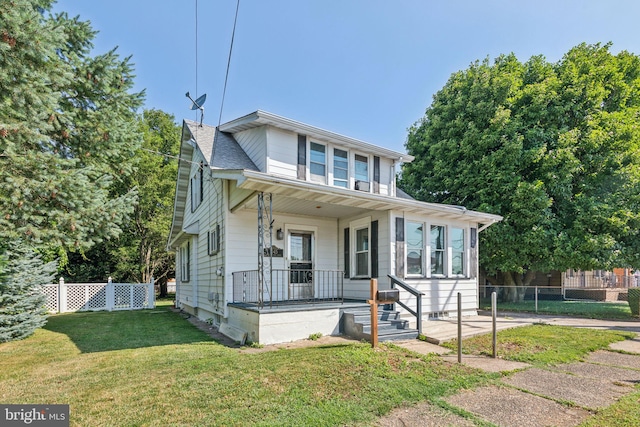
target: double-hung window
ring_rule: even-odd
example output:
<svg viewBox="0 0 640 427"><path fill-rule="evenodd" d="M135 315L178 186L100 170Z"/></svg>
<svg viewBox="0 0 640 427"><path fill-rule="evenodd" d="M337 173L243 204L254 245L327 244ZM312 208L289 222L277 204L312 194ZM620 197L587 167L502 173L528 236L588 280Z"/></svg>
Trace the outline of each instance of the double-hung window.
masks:
<svg viewBox="0 0 640 427"><path fill-rule="evenodd" d="M417 275L421 276L424 275L424 232L423 234L424 227L423 223L411 222L407 222L406 231L407 261L406 259L407 270L407 274L412 276Z"/></svg>
<svg viewBox="0 0 640 427"><path fill-rule="evenodd" d="M465 242L464 229L451 227L450 229L452 258L451 259L451 275L465 275Z"/></svg>
<svg viewBox="0 0 640 427"><path fill-rule="evenodd" d="M370 244L371 240L370 230L371 222L370 218L363 218L363 219L355 221L350 224L352 240L351 244L353 249L352 256L352 276L358 278L370 277L371 273L371 255Z"/></svg>
<svg viewBox="0 0 640 427"><path fill-rule="evenodd" d="M311 142L310 147L310 168L311 180L319 182L326 183L326 146L313 142Z"/></svg>
<svg viewBox="0 0 640 427"><path fill-rule="evenodd" d="M431 253L431 275L441 276L445 275L445 258L446 244L445 227L438 225L431 225L430 245Z"/></svg>
<svg viewBox="0 0 640 427"><path fill-rule="evenodd" d="M203 165L201 164L199 168L196 172L191 179L191 211L194 212L198 207L201 203L203 199Z"/></svg>
<svg viewBox="0 0 640 427"><path fill-rule="evenodd" d="M333 185L341 187L348 188L349 179L348 170L348 152L340 149L335 148L333 155Z"/></svg>
<svg viewBox="0 0 640 427"><path fill-rule="evenodd" d="M355 169L354 176L355 180L356 190L369 191L369 170L368 157L356 154L354 159Z"/></svg>
<svg viewBox="0 0 640 427"><path fill-rule="evenodd" d="M187 282L190 280L191 258L190 242L188 242L180 248L181 282Z"/></svg>

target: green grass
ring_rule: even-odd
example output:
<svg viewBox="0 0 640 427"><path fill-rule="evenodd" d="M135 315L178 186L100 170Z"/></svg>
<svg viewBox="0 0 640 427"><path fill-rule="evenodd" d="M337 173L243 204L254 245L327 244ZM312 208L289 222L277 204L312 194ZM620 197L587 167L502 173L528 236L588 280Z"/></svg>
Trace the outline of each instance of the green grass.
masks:
<svg viewBox="0 0 640 427"><path fill-rule="evenodd" d="M596 302L574 301L550 301L542 300L538 302L538 308L537 313L544 314L562 315L600 319L629 320L635 320L638 318L632 316L630 308L627 302ZM498 311L525 312L536 313L535 302L527 300L527 301L513 303L505 302L499 302L497 307ZM480 309L491 310L491 302L482 300Z"/></svg>
<svg viewBox="0 0 640 427"><path fill-rule="evenodd" d="M640 390L636 386L637 391L621 398L614 404L606 408L599 410L597 414L589 418L579 425L579 427L600 427L604 426L611 427L625 427L640 426Z"/></svg>
<svg viewBox="0 0 640 427"><path fill-rule="evenodd" d="M223 347L164 305L153 310L64 314L50 317L47 326L23 341L0 344L0 400L4 403L65 403L71 405L71 426L203 425L220 426L249 425L350 425L371 422L395 407L426 400L437 403L444 397L465 388L471 388L496 380L497 374L485 374L461 365L447 363L435 356L420 356L391 345L373 349L367 344L359 343L251 353Z"/></svg>
<svg viewBox="0 0 640 427"><path fill-rule="evenodd" d="M499 331L497 335L497 352L498 356L505 359L529 363L534 365L543 366L580 361L589 353L600 349L607 348L610 343L634 338L636 334L628 332L590 329L540 324L520 327ZM462 345L463 353L470 354L492 355L492 338L491 333L479 336L464 339ZM448 348L457 350L457 340L443 344Z"/></svg>

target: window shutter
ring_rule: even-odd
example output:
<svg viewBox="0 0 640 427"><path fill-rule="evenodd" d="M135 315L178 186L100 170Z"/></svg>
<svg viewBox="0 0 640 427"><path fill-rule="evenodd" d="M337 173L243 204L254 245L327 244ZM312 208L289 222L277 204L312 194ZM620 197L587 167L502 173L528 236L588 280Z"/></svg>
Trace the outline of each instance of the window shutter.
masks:
<svg viewBox="0 0 640 427"><path fill-rule="evenodd" d="M477 232L477 228L473 227L470 230L470 259L469 266L470 270L468 276L473 279L478 278L478 263Z"/></svg>
<svg viewBox="0 0 640 427"><path fill-rule="evenodd" d="M395 232L396 240L396 276L400 278L404 278L405 266L405 255L404 218L400 217L397 217L395 222L396 228Z"/></svg>
<svg viewBox="0 0 640 427"><path fill-rule="evenodd" d="M301 180L306 180L306 151L307 151L306 147L307 143L306 139L306 135L302 135L298 134L298 155L297 174L297 178Z"/></svg>
<svg viewBox="0 0 640 427"><path fill-rule="evenodd" d="M349 250L350 246L349 237L350 233L350 229L345 227L344 232L344 278L349 278L350 276L350 267L349 263L350 259L350 252Z"/></svg>
<svg viewBox="0 0 640 427"><path fill-rule="evenodd" d="M378 267L378 221L371 221L371 278L377 278L379 274Z"/></svg>
<svg viewBox="0 0 640 427"><path fill-rule="evenodd" d="M380 159L378 156L374 156L373 169L373 192L376 193L380 193Z"/></svg>

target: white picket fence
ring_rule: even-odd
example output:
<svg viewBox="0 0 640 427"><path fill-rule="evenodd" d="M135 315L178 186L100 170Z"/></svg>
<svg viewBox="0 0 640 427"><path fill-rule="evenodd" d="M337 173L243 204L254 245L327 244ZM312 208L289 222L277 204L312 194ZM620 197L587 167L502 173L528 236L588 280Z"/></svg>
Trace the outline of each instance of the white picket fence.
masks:
<svg viewBox="0 0 640 427"><path fill-rule="evenodd" d="M92 311L105 310L109 311L122 310L146 309L155 307L155 293L153 279L147 284L112 283L111 279L106 283L67 283L61 278L58 284L44 285L43 290L47 298L46 307L50 313L59 313L81 311Z"/></svg>

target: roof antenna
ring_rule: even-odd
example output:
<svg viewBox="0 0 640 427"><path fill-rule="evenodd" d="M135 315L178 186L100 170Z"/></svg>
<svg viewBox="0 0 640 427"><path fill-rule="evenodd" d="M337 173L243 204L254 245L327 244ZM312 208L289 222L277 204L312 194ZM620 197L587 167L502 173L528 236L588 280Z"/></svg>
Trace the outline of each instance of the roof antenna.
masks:
<svg viewBox="0 0 640 427"><path fill-rule="evenodd" d="M198 126L202 127L204 112L204 108L203 106L206 100L206 94L204 94L196 99L195 102L191 97L189 92L187 92L185 96L191 100L192 104L190 108L192 110L200 110L201 112L201 116L200 125Z"/></svg>

